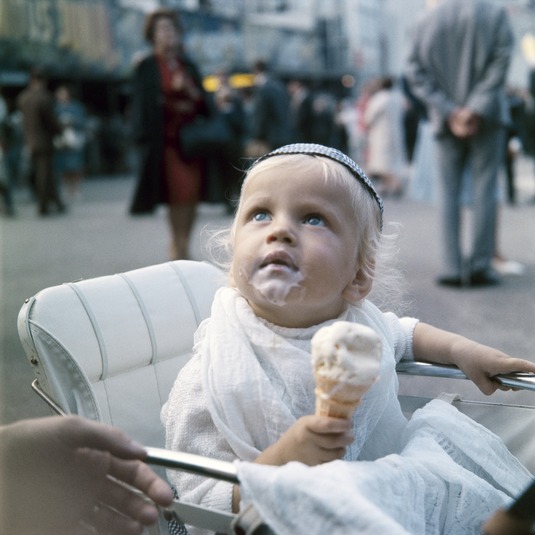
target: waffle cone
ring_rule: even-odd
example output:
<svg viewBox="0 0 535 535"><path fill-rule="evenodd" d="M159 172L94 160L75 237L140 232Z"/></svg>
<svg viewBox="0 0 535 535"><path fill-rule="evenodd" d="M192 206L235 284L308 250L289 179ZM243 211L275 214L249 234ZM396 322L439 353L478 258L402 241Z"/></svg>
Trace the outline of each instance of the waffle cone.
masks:
<svg viewBox="0 0 535 535"><path fill-rule="evenodd" d="M362 385L357 385L338 381L316 374L316 395L315 414L321 416L327 416L339 418L350 419L360 403L362 398L372 384Z"/></svg>

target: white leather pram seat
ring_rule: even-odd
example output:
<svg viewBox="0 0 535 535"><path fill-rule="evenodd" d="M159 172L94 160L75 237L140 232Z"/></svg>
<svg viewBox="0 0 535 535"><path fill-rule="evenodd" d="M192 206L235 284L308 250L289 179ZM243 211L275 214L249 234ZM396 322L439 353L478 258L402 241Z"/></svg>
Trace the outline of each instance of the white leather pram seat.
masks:
<svg viewBox="0 0 535 535"><path fill-rule="evenodd" d="M164 447L164 431L160 421L160 412L180 369L190 359L194 334L200 322L209 315L214 294L226 281L226 275L209 263L189 261L175 261L112 275L47 288L27 300L21 308L18 319L19 336L38 381L37 390L66 413L73 413L119 427L144 445L159 448ZM531 431L535 424L535 412L532 407L519 407L487 403L474 403L457 400L453 404L499 435L530 471L535 472L535 437ZM400 401L408 414L430 399L408 397ZM412 367L404 373L421 373L430 376L430 367L420 371ZM533 388L533 381L521 379L517 386ZM188 510L180 505L175 506L182 516Z"/></svg>
<svg viewBox="0 0 535 535"><path fill-rule="evenodd" d="M190 357L194 333L201 321L208 316L214 293L225 281L223 273L212 265L200 262L178 261L49 288L28 299L20 311L18 325L20 337L42 391L53 399L65 412L77 414L122 428L142 444L164 447L164 431L159 419L160 408L166 400L179 370Z"/></svg>

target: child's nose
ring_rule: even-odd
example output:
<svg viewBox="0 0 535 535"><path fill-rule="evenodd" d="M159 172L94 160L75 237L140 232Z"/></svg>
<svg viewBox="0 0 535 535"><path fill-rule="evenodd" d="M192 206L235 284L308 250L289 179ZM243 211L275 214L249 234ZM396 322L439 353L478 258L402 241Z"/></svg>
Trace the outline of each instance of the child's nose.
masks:
<svg viewBox="0 0 535 535"><path fill-rule="evenodd" d="M268 234L267 240L269 244L275 241L281 241L287 243L291 243L295 241L295 233L290 223L286 219L282 220L275 220Z"/></svg>

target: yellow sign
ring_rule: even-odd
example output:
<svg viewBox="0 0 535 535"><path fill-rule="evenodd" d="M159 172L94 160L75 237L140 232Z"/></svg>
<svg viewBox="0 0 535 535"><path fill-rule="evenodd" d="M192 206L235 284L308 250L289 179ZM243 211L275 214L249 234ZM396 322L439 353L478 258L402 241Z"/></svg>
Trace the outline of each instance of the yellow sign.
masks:
<svg viewBox="0 0 535 535"><path fill-rule="evenodd" d="M235 73L228 77L230 87L237 89L252 87L254 84L255 75L247 73ZM209 75L203 78L203 85L206 91L210 92L214 92L218 90L220 85L220 81L218 75Z"/></svg>

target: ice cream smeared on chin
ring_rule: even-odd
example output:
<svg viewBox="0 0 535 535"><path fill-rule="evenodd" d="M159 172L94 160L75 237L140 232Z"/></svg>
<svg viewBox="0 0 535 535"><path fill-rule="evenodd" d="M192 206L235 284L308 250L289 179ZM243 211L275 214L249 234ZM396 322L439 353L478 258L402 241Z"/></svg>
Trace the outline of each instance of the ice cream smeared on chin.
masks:
<svg viewBox="0 0 535 535"><path fill-rule="evenodd" d="M291 290L298 287L303 279L303 276L286 255L280 254L274 254L267 258L254 273L251 278L250 284L269 301L274 304L280 306L284 305Z"/></svg>
<svg viewBox="0 0 535 535"><path fill-rule="evenodd" d="M350 418L366 392L378 378L380 373L382 352L382 342L378 334L371 328L360 324L342 321L338 321L326 327L321 328L312 339L312 361L316 383L316 414L344 418Z"/></svg>

